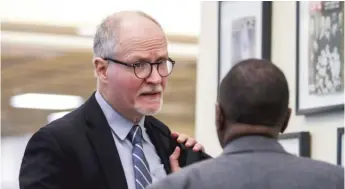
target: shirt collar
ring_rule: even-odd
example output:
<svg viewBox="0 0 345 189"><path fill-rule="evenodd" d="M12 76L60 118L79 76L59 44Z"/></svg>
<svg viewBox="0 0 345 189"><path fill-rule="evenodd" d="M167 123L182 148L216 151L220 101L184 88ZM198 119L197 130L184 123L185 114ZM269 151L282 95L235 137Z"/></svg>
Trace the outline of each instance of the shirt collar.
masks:
<svg viewBox="0 0 345 189"><path fill-rule="evenodd" d="M98 90L97 90L95 94L96 101L97 101L101 108L106 118L109 125L118 138L122 140L126 139L126 138L134 124L133 122L125 118L118 112L113 108L110 105L102 96ZM138 123L142 130L142 135L144 140L147 142L149 141L149 138L146 132L146 128L144 127L145 117L144 115L143 117Z"/></svg>

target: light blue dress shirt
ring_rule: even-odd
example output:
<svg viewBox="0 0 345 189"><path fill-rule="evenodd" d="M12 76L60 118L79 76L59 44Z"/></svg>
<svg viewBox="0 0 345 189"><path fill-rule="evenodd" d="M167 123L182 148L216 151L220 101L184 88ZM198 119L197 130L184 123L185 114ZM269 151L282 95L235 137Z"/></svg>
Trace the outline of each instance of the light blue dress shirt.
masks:
<svg viewBox="0 0 345 189"><path fill-rule="evenodd" d="M126 119L117 112L109 105L98 91L95 92L95 97L103 112L113 132L112 131L113 136L121 161L124 171L128 187L128 189L135 189L135 184L133 167L132 156L132 150L133 146L131 142L126 138L128 134L134 123ZM146 158L148 162L151 175L153 182L161 179L165 177L166 173L163 165L157 153L155 148L146 132L144 125L144 121L145 117L140 120L139 124L142 129L143 133L143 150ZM107 148L103 150L108 150Z"/></svg>

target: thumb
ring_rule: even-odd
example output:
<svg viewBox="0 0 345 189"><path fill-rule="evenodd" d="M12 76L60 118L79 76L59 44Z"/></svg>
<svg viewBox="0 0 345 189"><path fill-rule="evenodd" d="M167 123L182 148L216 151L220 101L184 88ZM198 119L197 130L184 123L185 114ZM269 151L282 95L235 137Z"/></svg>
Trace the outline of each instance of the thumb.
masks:
<svg viewBox="0 0 345 189"><path fill-rule="evenodd" d="M170 157L169 160L170 160L170 164L172 172L175 172L181 169L179 165L178 159L180 155L180 148L178 147L176 147L174 151Z"/></svg>

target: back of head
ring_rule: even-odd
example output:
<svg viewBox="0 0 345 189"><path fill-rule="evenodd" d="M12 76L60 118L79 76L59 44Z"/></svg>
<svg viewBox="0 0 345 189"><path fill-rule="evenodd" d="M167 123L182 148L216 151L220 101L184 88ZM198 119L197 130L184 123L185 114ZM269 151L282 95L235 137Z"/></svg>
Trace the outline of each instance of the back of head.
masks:
<svg viewBox="0 0 345 189"><path fill-rule="evenodd" d="M259 59L248 59L240 62L231 69L221 82L219 94L219 104L223 111L226 120L231 123L236 123L252 125L258 125L272 127L276 126L282 122L288 113L289 91L287 81L282 71L270 61Z"/></svg>

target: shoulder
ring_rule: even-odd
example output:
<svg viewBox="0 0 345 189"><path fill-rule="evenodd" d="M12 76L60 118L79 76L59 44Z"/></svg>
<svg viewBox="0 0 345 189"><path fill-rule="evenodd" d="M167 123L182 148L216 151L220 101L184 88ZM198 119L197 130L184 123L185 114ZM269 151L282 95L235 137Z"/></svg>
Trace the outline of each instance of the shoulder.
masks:
<svg viewBox="0 0 345 189"><path fill-rule="evenodd" d="M66 144L67 146L71 144L71 140L74 140L76 137L81 135L82 131L80 128L82 128L83 122L81 115L80 116L81 113L79 109L77 109L73 111L60 118L53 121L41 127L40 129L35 132L29 141L28 145L35 145L35 146L40 142L52 145L58 146ZM33 141L38 141L36 142Z"/></svg>
<svg viewBox="0 0 345 189"><path fill-rule="evenodd" d="M298 159L299 163L297 164L300 165L300 169L303 169L308 170L318 177L323 177L335 179L335 181L339 179L344 180L344 167L339 166L331 164L327 162L316 160L315 160L308 158L301 157L297 157L296 160ZM311 171L309 170L313 170L315 171Z"/></svg>
<svg viewBox="0 0 345 189"><path fill-rule="evenodd" d="M330 163L318 160L308 158L304 157L290 156L287 158L281 159L280 167L285 169L282 174L293 176L298 175L295 182L300 183L311 183L315 186L326 188L344 188L344 168Z"/></svg>

